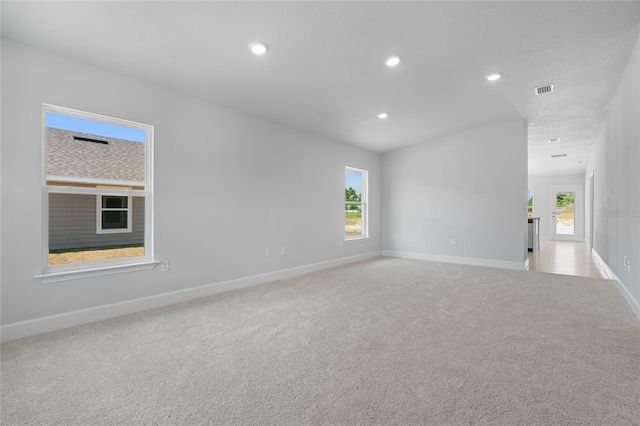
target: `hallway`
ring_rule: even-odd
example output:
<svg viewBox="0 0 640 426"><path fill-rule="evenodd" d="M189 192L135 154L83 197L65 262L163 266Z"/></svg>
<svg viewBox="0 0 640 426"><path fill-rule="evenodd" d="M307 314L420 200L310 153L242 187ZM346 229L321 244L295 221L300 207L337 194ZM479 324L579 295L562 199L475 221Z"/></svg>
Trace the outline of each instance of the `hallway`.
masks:
<svg viewBox="0 0 640 426"><path fill-rule="evenodd" d="M529 252L528 256L529 262L529 271L535 271L577 276L581 276L604 279L610 279L607 275L591 252L586 242L554 241L540 241L540 252Z"/></svg>

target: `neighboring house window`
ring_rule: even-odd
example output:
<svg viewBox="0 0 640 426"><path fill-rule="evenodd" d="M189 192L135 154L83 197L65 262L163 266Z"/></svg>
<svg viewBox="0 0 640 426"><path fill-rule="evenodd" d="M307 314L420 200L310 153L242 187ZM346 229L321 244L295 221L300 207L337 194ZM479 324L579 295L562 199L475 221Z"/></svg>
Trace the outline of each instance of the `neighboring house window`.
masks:
<svg viewBox="0 0 640 426"><path fill-rule="evenodd" d="M44 170L43 182L43 274L71 271L82 271L105 266L134 265L153 261L152 190L152 162L153 126L49 105L43 105Z"/></svg>
<svg viewBox="0 0 640 426"><path fill-rule="evenodd" d="M368 171L349 167L345 167L345 237L348 239L363 238L368 236L368 206L367 202L368 184Z"/></svg>
<svg viewBox="0 0 640 426"><path fill-rule="evenodd" d="M132 231L131 216L131 212L132 196L113 196L97 195L97 205L96 209L97 215L96 221L97 225L96 231L98 234L107 233L127 233Z"/></svg>

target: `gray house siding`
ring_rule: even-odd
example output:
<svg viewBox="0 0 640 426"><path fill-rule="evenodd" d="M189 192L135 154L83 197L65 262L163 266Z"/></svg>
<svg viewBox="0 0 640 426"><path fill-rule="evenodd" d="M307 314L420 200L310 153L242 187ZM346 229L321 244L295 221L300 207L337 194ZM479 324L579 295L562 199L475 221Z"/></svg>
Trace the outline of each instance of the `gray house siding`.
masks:
<svg viewBox="0 0 640 426"><path fill-rule="evenodd" d="M100 234L96 233L96 195L59 194L51 193L49 201L49 251L72 249L95 248L103 248L113 246L140 245L144 244L144 197L132 197L132 233L122 233Z"/></svg>

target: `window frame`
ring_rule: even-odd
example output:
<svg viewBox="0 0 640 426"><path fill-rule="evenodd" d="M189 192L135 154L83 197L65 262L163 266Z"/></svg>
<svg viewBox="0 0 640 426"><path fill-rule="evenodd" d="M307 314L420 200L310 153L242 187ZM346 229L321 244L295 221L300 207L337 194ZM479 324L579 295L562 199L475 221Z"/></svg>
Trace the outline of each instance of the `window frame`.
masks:
<svg viewBox="0 0 640 426"><path fill-rule="evenodd" d="M132 121L44 103L42 107L42 156L41 160L42 206L42 263L41 274L34 277L43 282L54 282L138 270L151 269L160 262L154 260L154 231L153 220L154 216L153 183L153 154L154 126ZM144 256L60 265L49 265L49 195L53 193L94 195L100 203L102 196L127 196L130 216L133 197L144 197ZM143 182L122 182L100 179L87 180L96 187L68 186L48 183L54 183L63 179L67 182L75 182L74 178L68 178L57 176L47 176L47 130L46 121L47 113L51 113L138 129L144 131L145 137L145 169ZM143 185L143 189L133 189L130 184ZM118 185L118 188L111 187L107 188L100 186L105 185ZM132 220L129 216L128 227L132 227ZM101 220L98 220L97 227L101 227ZM101 214L101 209L97 209L97 214Z"/></svg>
<svg viewBox="0 0 640 426"><path fill-rule="evenodd" d="M349 166L345 166L344 173L343 184L346 184L346 174L348 170L363 174L362 175L361 201L357 202L349 201L348 203L343 197L344 205L343 209L346 213L346 205L361 205L362 221L362 230L361 234L353 235L346 235L346 231L343 229L344 241L355 241L369 238L369 228L368 224L369 220L368 203L368 171L366 170ZM344 216L343 221L344 223Z"/></svg>
<svg viewBox="0 0 640 426"><path fill-rule="evenodd" d="M102 204L103 197L116 197L112 195L96 195L96 234L107 234L128 233L132 233L132 202L133 198L131 195L127 196L127 208L104 208ZM127 215L127 228L104 228L103 217L102 213L106 211L126 211ZM126 196L116 196L123 198Z"/></svg>

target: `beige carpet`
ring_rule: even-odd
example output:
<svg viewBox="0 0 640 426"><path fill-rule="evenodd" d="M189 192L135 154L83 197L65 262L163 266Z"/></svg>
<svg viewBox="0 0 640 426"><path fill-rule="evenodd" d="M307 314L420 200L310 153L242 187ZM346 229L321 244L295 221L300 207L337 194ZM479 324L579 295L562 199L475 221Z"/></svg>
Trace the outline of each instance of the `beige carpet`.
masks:
<svg viewBox="0 0 640 426"><path fill-rule="evenodd" d="M1 415L2 425L204 425L447 425L451 424L640 425L640 324L617 291L613 281L388 258L380 258L282 281L2 344Z"/></svg>

